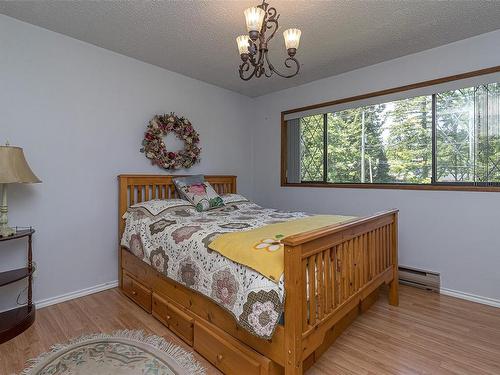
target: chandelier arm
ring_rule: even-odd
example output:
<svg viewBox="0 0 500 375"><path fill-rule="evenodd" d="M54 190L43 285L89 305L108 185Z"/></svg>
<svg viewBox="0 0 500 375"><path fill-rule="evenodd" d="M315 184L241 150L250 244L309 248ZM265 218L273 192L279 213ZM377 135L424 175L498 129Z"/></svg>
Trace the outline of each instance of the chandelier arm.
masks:
<svg viewBox="0 0 500 375"><path fill-rule="evenodd" d="M243 62L240 66L240 70L247 71L249 70L251 65L254 68L258 68L263 65L263 52L262 50L258 50L258 55L256 60L256 54L254 54L250 53L247 60Z"/></svg>
<svg viewBox="0 0 500 375"><path fill-rule="evenodd" d="M246 77L244 76L244 72L240 70L239 75L240 73L240 78L245 81L248 81L256 74L257 68L255 67L250 75Z"/></svg>
<svg viewBox="0 0 500 375"><path fill-rule="evenodd" d="M272 71L281 77L285 78L289 78L293 77L299 73L300 67L298 60L293 57L289 57L285 60L284 64L286 68L291 69L292 67L291 61L295 64L296 68L295 72L292 73L287 75L282 73L274 67L270 61L267 52L266 54L266 60L270 70Z"/></svg>
<svg viewBox="0 0 500 375"><path fill-rule="evenodd" d="M262 64L263 68L263 72L266 77L269 78L273 75L273 73L272 64L270 67L269 61L268 52L266 49L263 54L265 57L265 62L264 60ZM267 65L268 69L265 69L265 63L267 63Z"/></svg>
<svg viewBox="0 0 500 375"><path fill-rule="evenodd" d="M263 31L269 30L273 29L273 30L270 35L266 38L265 42L266 44L272 39L279 28L279 25L278 20L280 15L279 15L274 7L272 7L268 9L266 16L265 23L263 29Z"/></svg>
<svg viewBox="0 0 500 375"><path fill-rule="evenodd" d="M247 77L245 77L245 72L248 72L250 69L251 64L247 61L244 61L239 67L239 73L240 77L242 80L247 81L251 79L255 74L257 70L257 66L253 66L253 70L249 76Z"/></svg>
<svg viewBox="0 0 500 375"><path fill-rule="evenodd" d="M259 45L257 45L257 41L252 41L254 40L249 39L249 52L254 61L255 61L255 57L258 53L260 57L260 46L262 42L261 41L261 37L259 34L259 41L258 39Z"/></svg>
<svg viewBox="0 0 500 375"><path fill-rule="evenodd" d="M265 65L265 61L263 57L265 54L265 52L264 51L261 55L262 57L257 67L256 68L257 70L255 75L258 79L259 78L264 74L265 76L266 72Z"/></svg>
<svg viewBox="0 0 500 375"><path fill-rule="evenodd" d="M248 62L254 67L258 66L258 62L255 58L255 55L250 55L249 58ZM260 60L260 55L259 58Z"/></svg>
<svg viewBox="0 0 500 375"><path fill-rule="evenodd" d="M259 49L257 63L256 61L256 65L261 66L263 65L264 59L265 51L264 51L261 49Z"/></svg>
<svg viewBox="0 0 500 375"><path fill-rule="evenodd" d="M267 59L267 49L260 49L259 52L259 57L257 70L256 75L257 78L261 77L263 74L267 76L266 71L265 63Z"/></svg>
<svg viewBox="0 0 500 375"><path fill-rule="evenodd" d="M272 39L279 28L278 20L277 19L267 20L267 29L273 29L272 33L266 38L266 43L267 43Z"/></svg>

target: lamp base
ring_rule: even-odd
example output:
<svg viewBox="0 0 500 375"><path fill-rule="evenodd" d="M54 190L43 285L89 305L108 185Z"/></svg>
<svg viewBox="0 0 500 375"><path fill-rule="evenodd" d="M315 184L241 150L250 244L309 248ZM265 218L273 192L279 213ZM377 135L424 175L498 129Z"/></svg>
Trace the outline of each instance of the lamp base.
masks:
<svg viewBox="0 0 500 375"><path fill-rule="evenodd" d="M14 235L16 232L16 230L8 226L8 217L7 194L7 184L0 184L2 191L0 205L0 237L6 237Z"/></svg>
<svg viewBox="0 0 500 375"><path fill-rule="evenodd" d="M14 235L16 232L17 231L13 228L9 227L5 225L6 226L0 226L0 237L6 237Z"/></svg>

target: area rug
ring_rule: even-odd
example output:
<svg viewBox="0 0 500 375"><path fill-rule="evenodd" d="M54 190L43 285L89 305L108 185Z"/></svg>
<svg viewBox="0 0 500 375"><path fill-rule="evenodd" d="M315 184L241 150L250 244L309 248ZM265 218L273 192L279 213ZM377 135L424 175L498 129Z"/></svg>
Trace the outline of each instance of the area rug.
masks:
<svg viewBox="0 0 500 375"><path fill-rule="evenodd" d="M200 375L205 374L205 370L193 357L190 353L158 336L147 336L141 331L124 330L115 332L111 334L95 334L77 338L65 344L55 344L49 352L43 354L27 363L29 367L22 371L20 375L136 375L142 374L147 375L189 375L193 374Z"/></svg>

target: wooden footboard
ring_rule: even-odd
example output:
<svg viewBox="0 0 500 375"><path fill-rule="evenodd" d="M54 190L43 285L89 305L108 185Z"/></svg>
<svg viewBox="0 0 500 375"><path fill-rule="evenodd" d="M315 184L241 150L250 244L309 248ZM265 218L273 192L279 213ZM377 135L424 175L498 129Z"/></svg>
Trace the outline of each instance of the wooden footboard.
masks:
<svg viewBox="0 0 500 375"><path fill-rule="evenodd" d="M285 374L302 374L305 360L312 357L310 364L323 352L321 348L327 339L329 331L345 316L360 305L362 301L383 283L390 284L390 304L398 305L397 236L397 209L357 220L341 225L322 228L318 230L284 238L285 248L285 286L286 290L285 313Z"/></svg>

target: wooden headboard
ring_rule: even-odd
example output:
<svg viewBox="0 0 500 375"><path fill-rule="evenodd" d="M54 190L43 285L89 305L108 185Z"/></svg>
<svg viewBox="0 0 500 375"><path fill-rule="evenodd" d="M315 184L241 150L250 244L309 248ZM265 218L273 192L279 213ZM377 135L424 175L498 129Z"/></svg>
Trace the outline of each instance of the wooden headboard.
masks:
<svg viewBox="0 0 500 375"><path fill-rule="evenodd" d="M180 175L138 175L119 175L119 238L121 238L125 225L125 221L122 217L128 207L134 204L153 199L170 199L179 198L172 179L176 177L184 177ZM204 176L206 181L210 183L219 194L236 193L236 176L230 176L219 175L215 176Z"/></svg>

